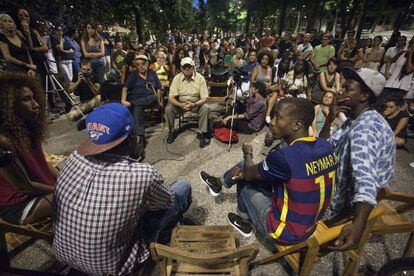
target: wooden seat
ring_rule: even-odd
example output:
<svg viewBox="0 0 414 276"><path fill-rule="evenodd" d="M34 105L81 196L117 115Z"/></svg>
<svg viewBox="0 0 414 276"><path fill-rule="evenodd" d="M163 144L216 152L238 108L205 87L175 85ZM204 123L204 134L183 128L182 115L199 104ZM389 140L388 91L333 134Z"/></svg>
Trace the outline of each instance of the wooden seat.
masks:
<svg viewBox="0 0 414 276"><path fill-rule="evenodd" d="M374 208L369 217L357 249L345 252L349 258L348 262L343 271L343 275L352 275L358 268L363 248L368 238L373 235L377 235L409 232L410 236L406 244L403 256L409 256L414 246L414 223L405 213L414 209L414 195L395 192L386 189L382 189L378 194L377 198L380 203ZM252 263L252 267L267 263L283 257L295 272L299 272L301 276L310 274L314 263L320 254L320 248L337 238L343 227L350 222L329 228L322 222L318 222L317 228L315 232L307 241L291 246L276 246L278 253ZM394 207L383 200L393 201L402 203L401 205ZM299 255L304 253L304 257ZM324 254L329 253L325 251Z"/></svg>
<svg viewBox="0 0 414 276"><path fill-rule="evenodd" d="M263 259L251 263L252 268L265 264L283 257L295 272L301 275L310 275L314 264L318 259L321 254L321 248L326 245L334 241L339 235L344 226L350 223L350 220L349 222L332 227L328 227L322 222L319 221L315 232L310 238L303 242L289 246L284 246L276 245L277 253L271 255ZM353 275L357 270L364 246L375 224L381 215L386 212L386 208L381 202L377 207L372 210L367 222L359 243L356 249L347 251L348 260L343 271L343 275ZM329 253L328 251L324 250L324 254Z"/></svg>
<svg viewBox="0 0 414 276"><path fill-rule="evenodd" d="M206 274L243 275L247 275L248 263L255 258L259 250L256 244L247 245L238 248L236 247L234 231L231 226L178 226L173 231L170 246L163 245L155 243L151 243L150 247L152 258L160 263L162 275L202 275Z"/></svg>

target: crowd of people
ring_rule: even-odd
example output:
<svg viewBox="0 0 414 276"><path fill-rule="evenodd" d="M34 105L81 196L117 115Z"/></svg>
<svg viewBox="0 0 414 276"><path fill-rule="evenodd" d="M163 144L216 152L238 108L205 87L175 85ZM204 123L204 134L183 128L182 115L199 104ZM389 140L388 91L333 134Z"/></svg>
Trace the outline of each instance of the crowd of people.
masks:
<svg viewBox="0 0 414 276"><path fill-rule="evenodd" d="M256 164L253 160L253 147L249 144L242 145L243 160L218 177L201 170L200 177L212 196L218 196L223 187L237 186L237 213L229 213L227 217L230 224L245 237L251 236L253 228L266 239L279 244L293 244L306 240L315 230L317 221L322 220L331 225L344 218L353 218L332 248L336 250L348 250L357 246L366 221L381 189L390 187L396 163L396 148L405 147L408 129L412 126L414 107L414 39L409 40L396 30L385 44L381 36L357 40L353 30L347 30L345 40L339 27L334 34L324 33L319 37L315 31L294 35L286 30L282 39L266 28L262 37L227 34L173 34L169 29L161 42L150 40L143 44L118 35L109 36L99 24L85 23L82 30L69 26L56 26L51 31L48 23L31 22L28 10L20 7L14 15L0 14L0 46L2 62L0 79L0 218L15 224L28 224L53 215L54 238L53 249L57 259L86 273L123 275L142 268L149 258L148 243L168 239L172 229L192 204L191 184L182 179L168 186L155 167L144 163L146 109L158 105L164 112L168 128L167 144L176 143L178 133L174 124L176 117L186 112L198 113L201 149L210 145L213 128L227 128L250 135L268 127L265 144L281 141L264 160ZM42 144L47 137L48 115L60 112L60 103L69 120L78 122L78 129L87 129L88 139L68 157L63 168L59 173L46 162ZM210 95L209 84L225 80L235 93L224 94L235 112L225 112L213 121L208 101ZM46 90L54 79L61 80L65 93Z"/></svg>

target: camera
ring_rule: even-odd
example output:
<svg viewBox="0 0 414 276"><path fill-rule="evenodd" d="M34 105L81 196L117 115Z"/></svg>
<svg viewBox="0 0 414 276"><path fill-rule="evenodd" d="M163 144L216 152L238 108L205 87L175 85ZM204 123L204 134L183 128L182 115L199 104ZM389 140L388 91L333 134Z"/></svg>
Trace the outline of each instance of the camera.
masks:
<svg viewBox="0 0 414 276"><path fill-rule="evenodd" d="M247 71L246 73L243 69L239 68L236 68L233 72L233 79L236 83L241 84L241 83L250 81L249 76Z"/></svg>
<svg viewBox="0 0 414 276"><path fill-rule="evenodd" d="M0 147L0 167L4 167L8 165L9 165L12 160L13 156L12 152L4 148Z"/></svg>
<svg viewBox="0 0 414 276"><path fill-rule="evenodd" d="M92 74L91 72L81 71L80 76L81 76L86 80L91 80L92 78Z"/></svg>

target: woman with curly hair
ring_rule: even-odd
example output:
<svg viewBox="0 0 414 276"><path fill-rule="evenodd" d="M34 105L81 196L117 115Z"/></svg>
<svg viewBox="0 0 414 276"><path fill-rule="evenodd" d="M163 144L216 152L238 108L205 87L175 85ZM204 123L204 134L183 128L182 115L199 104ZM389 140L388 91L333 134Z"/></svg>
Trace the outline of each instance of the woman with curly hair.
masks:
<svg viewBox="0 0 414 276"><path fill-rule="evenodd" d="M6 160L0 160L0 218L14 224L23 224L35 222L51 215L52 211L51 203L57 174L56 170L49 167L46 161L41 144L45 140L47 133L47 125L44 92L36 80L22 73L5 72L0 75L0 151L8 152Z"/></svg>
<svg viewBox="0 0 414 276"><path fill-rule="evenodd" d="M173 77L181 72L181 60L185 57L189 57L188 51L187 51L182 47L180 47L176 49L173 60L172 69L172 71Z"/></svg>
<svg viewBox="0 0 414 276"><path fill-rule="evenodd" d="M257 81L261 81L265 83L267 88L269 89L272 83L272 68L274 61L274 59L272 53L267 51L263 51L259 53L258 59L258 63L254 69L251 75L251 82L253 83Z"/></svg>

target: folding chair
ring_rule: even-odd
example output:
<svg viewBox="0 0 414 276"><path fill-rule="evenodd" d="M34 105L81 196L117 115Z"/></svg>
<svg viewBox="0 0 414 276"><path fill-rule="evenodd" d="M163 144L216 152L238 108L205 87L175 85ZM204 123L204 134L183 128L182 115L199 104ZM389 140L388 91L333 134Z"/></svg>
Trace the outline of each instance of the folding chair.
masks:
<svg viewBox="0 0 414 276"><path fill-rule="evenodd" d="M384 189L379 192L378 197L379 200L386 200L403 203L395 207L393 207L389 204L383 201L380 203L385 207L385 211L380 217L375 224L372 230L372 235L378 235L400 233L411 233L405 247L403 254L403 257L408 257L411 253L414 246L414 221L404 214L414 209L414 194L407 194L396 192L391 191L387 189Z"/></svg>
<svg viewBox="0 0 414 276"><path fill-rule="evenodd" d="M295 272L301 275L310 275L314 264L320 256L321 252L321 247L331 242L337 238L344 226L350 223L350 221L336 226L330 227L326 226L323 222L319 221L315 233L310 238L303 242L289 246L284 246L276 245L277 253L260 260L251 263L251 268L279 259L283 257ZM356 249L345 252L348 256L348 260L343 271L342 275L354 275L354 274L358 268L363 249L375 224L381 215L386 212L386 208L381 202L377 207L372 210L367 222L359 243ZM324 254L331 253L324 250Z"/></svg>
<svg viewBox="0 0 414 276"><path fill-rule="evenodd" d="M252 244L236 248L234 231L231 226L178 226L173 230L171 242L170 246L163 245L155 243L151 243L150 248L152 258L160 264L162 276L171 275L175 274L180 275L220 274L229 275L247 275L249 262L255 258L259 250L257 244Z"/></svg>

